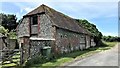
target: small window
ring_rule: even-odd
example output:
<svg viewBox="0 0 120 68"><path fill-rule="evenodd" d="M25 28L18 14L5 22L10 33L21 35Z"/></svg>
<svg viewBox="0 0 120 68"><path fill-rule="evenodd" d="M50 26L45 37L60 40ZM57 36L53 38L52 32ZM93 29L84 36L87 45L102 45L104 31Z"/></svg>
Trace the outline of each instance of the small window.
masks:
<svg viewBox="0 0 120 68"><path fill-rule="evenodd" d="M32 19L32 25L37 25L38 24L38 20L37 16L33 16Z"/></svg>

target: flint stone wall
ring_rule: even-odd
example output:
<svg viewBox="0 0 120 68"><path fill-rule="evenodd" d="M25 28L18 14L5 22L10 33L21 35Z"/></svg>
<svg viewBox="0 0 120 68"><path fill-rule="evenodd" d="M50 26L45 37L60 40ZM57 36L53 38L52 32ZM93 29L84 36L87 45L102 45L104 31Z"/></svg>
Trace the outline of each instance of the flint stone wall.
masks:
<svg viewBox="0 0 120 68"><path fill-rule="evenodd" d="M90 48L91 44L91 39L89 35L86 35L86 49Z"/></svg>
<svg viewBox="0 0 120 68"><path fill-rule="evenodd" d="M19 25L17 29L18 37L29 36L30 36L30 32L29 27L30 29L29 22L30 22L29 17L28 18L24 18L21 24Z"/></svg>
<svg viewBox="0 0 120 68"><path fill-rule="evenodd" d="M77 50L81 50L85 49L85 35L72 32L65 30L61 29L57 29L56 38L56 51L59 53L66 53Z"/></svg>
<svg viewBox="0 0 120 68"><path fill-rule="evenodd" d="M50 46L51 48L52 42L53 41L38 41L36 40L32 41L31 39L30 43L31 41L30 46L30 57L32 58L38 55L41 55L42 53L42 51L43 47L48 46Z"/></svg>
<svg viewBox="0 0 120 68"><path fill-rule="evenodd" d="M96 43L95 43L93 38L91 38L91 46L94 46L92 47L96 46Z"/></svg>
<svg viewBox="0 0 120 68"><path fill-rule="evenodd" d="M37 17L39 18L38 22L38 37L43 38L53 38L54 36L54 28L52 27L52 23L49 18L50 17L45 14L43 14Z"/></svg>

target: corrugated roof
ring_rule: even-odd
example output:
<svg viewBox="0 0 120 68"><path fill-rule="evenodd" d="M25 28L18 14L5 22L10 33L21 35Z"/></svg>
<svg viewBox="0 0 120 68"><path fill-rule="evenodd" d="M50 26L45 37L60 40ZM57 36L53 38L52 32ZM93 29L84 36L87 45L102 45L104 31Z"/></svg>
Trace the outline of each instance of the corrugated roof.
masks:
<svg viewBox="0 0 120 68"><path fill-rule="evenodd" d="M80 33L89 34L90 36L90 34L87 30L82 27L83 26L78 25L78 22L72 18L61 13L43 4L42 5L30 12L25 16L30 15L32 15L44 12L49 16L52 21L53 25L55 25L57 27L65 29L76 32Z"/></svg>

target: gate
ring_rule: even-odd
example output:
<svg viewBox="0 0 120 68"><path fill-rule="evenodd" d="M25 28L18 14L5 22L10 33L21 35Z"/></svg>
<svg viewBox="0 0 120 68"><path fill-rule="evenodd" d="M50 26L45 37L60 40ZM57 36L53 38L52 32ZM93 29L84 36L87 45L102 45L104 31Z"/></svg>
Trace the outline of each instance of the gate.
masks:
<svg viewBox="0 0 120 68"><path fill-rule="evenodd" d="M15 48L17 45L17 40L13 40L12 38L12 40L8 38L8 37L1 34L0 35L0 68L3 67L7 67L20 65L20 50L19 49L15 49Z"/></svg>
<svg viewBox="0 0 120 68"><path fill-rule="evenodd" d="M2 66L3 67L17 66L20 65L20 50L18 49L11 50L9 49L3 49L5 50L0 50L1 55L0 56L0 63Z"/></svg>

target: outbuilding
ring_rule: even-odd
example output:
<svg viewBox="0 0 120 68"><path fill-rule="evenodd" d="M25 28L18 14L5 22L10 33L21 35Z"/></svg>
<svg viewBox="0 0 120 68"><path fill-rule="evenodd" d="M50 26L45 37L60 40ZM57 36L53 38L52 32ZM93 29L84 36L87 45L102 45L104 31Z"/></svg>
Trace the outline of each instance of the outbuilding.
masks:
<svg viewBox="0 0 120 68"><path fill-rule="evenodd" d="M28 53L29 56L34 56L36 54L40 53L41 49L45 47L45 46L49 46L51 49L52 54L56 54L54 55L68 53L77 50L81 50L86 49L93 45L94 39L92 39L92 45L91 42L91 36L90 32L89 32L81 26L83 25L78 25L78 22L72 18L61 13L47 6L42 4L42 5L25 15L24 15L22 20L20 24L18 25L17 30L17 31L19 42L20 48L21 46L23 47L25 52Z"/></svg>

